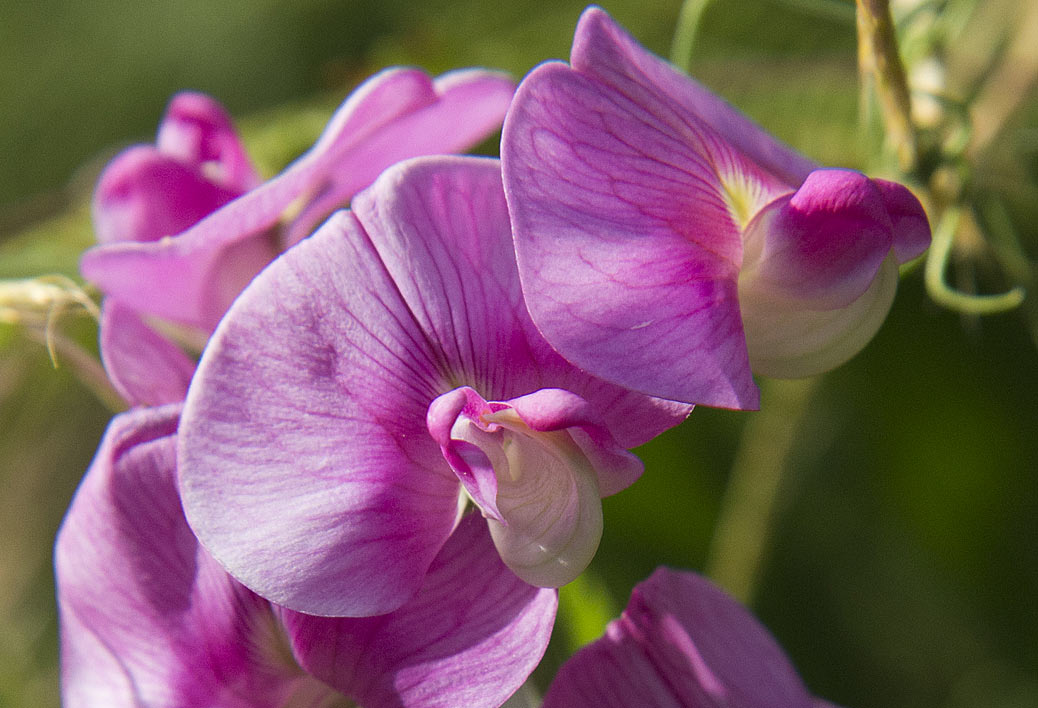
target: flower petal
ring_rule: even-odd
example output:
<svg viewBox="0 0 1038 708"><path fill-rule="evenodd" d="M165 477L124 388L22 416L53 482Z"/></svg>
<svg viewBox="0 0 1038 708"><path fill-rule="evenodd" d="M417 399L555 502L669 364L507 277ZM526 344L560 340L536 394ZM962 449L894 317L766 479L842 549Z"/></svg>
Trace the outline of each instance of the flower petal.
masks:
<svg viewBox="0 0 1038 708"><path fill-rule="evenodd" d="M723 705L732 708L811 708L812 700L785 654L768 632L749 612L708 581L695 574L660 568L646 581L637 586L622 617L609 625L605 636L581 650L562 667L544 701L543 708L579 708L584 706L625 708L634 705L652 708L684 708L688 706Z"/></svg>
<svg viewBox="0 0 1038 708"><path fill-rule="evenodd" d="M260 233L241 240L225 238L231 232L224 232L224 237L215 236L208 242L182 235L149 243L124 242L99 245L86 251L80 260L80 271L85 278L94 282L109 296L140 312L166 318L207 331L212 330L241 289L276 256L277 252L267 236Z"/></svg>
<svg viewBox="0 0 1038 708"><path fill-rule="evenodd" d="M931 230L925 211L917 198L904 185L881 179L872 180L881 193L893 226L894 248L899 263L904 263L919 256L930 246Z"/></svg>
<svg viewBox="0 0 1038 708"><path fill-rule="evenodd" d="M142 405L152 406L183 401L195 367L194 363L181 349L149 327L135 311L112 300L107 300L104 304L100 326L100 352L105 369L114 387L131 406Z"/></svg>
<svg viewBox="0 0 1038 708"><path fill-rule="evenodd" d="M212 182L195 169L149 146L138 146L122 152L104 171L99 181L93 200L93 221L98 241L103 244L154 242L182 231L241 194Z"/></svg>
<svg viewBox="0 0 1038 708"><path fill-rule="evenodd" d="M554 61L537 67L521 82L503 128L502 161L520 274L532 318L547 340L568 360L591 373L653 396L724 407L753 408L760 402L749 365L782 358L779 368L809 371L827 361L840 361L862 345L832 311L850 308L874 330L889 288L871 286L892 247L901 261L919 254L929 241L929 230L919 202L903 187L846 170L822 170L771 137L722 100L640 46L601 9L593 7L584 12L576 32L569 66ZM773 349L769 343L782 322L815 338L827 332L836 342L780 342ZM778 317L770 323L761 319L764 312ZM774 370L768 362L754 373ZM743 329L753 319L755 332Z"/></svg>
<svg viewBox="0 0 1038 708"><path fill-rule="evenodd" d="M548 445L520 432L509 436L511 447L508 451L510 476L499 475L496 502L503 522L489 517L487 521L497 550L505 564L524 581L540 587L559 587L574 580L590 563L600 543L603 525L601 502L595 472L580 452L565 450L576 445L567 439L567 444Z"/></svg>
<svg viewBox="0 0 1038 708"><path fill-rule="evenodd" d="M313 614L363 616L393 611L416 592L426 570L454 525L460 487L425 428L425 412L441 380L434 355L365 233L351 213L342 212L263 272L236 302L208 344L188 396L182 424L180 455L182 493L188 519L206 547L241 582L276 603Z"/></svg>
<svg viewBox="0 0 1038 708"><path fill-rule="evenodd" d="M751 376L739 319L736 283L741 256L740 221L752 206L790 189L780 179L759 169L667 94L649 87L631 95L556 62L536 68L521 84L505 122L501 154L520 272L532 317L551 344L577 366L635 390L665 398L729 407L756 407L759 395Z"/></svg>
<svg viewBox="0 0 1038 708"><path fill-rule="evenodd" d="M237 584L202 551L184 519L176 492L174 439L179 405L156 409L141 409L115 417L61 527L55 550L61 628L63 704L71 708L92 708L99 705L131 708L168 708L217 704L231 708L281 707L301 674L293 661L281 662L276 651L277 636L270 606Z"/></svg>
<svg viewBox="0 0 1038 708"><path fill-rule="evenodd" d="M497 480L493 470L494 462L480 447L482 441L478 439L469 442L461 438L452 438L458 418L474 420L486 416L492 416L506 409L513 409L524 426L535 432L565 431L594 470L601 497L609 496L625 489L639 478L643 470L642 462L616 441L598 412L582 397L561 389L544 389L504 402L488 403L471 388L463 387L437 397L430 405L427 421L429 431L473 500L488 517L503 520L496 508ZM487 434L471 428L467 431L478 438ZM502 459L500 451L492 457ZM499 423L491 423L489 427L499 427Z"/></svg>
<svg viewBox="0 0 1038 708"><path fill-rule="evenodd" d="M741 301L750 293L755 299L773 301L777 307L783 304L792 309L828 310L845 307L861 296L869 287L893 245L892 226L882 194L871 179L855 171L839 169L820 169L811 173L794 195L777 199L759 212L747 228L744 237L744 253L739 285Z"/></svg>
<svg viewBox="0 0 1038 708"><path fill-rule="evenodd" d="M456 70L432 80L424 73L414 69L386 70L368 82L370 89L358 88L354 111L341 108L342 124L334 118L314 150L325 152L325 182L310 189L316 194L285 235L285 245L289 246L306 236L332 210L344 206L355 192L369 184L387 167L401 160L422 155L463 151L487 136L500 126L515 88L514 82L504 74L477 69ZM387 105L387 100L399 100L389 92L405 97L409 91L407 106ZM340 136L348 136L348 143L343 143Z"/></svg>
<svg viewBox="0 0 1038 708"><path fill-rule="evenodd" d="M437 708L498 706L515 691L539 662L551 632L557 601L556 591L534 588L517 579L498 559L481 518L471 514L460 523L431 566L422 587L414 597L391 614L376 617L328 619L287 612L283 614L298 660L307 670L350 695L367 708Z"/></svg>
<svg viewBox="0 0 1038 708"><path fill-rule="evenodd" d="M482 411L488 409L487 402L469 387L462 387L439 396L430 405L427 415L427 425L430 435L439 446L445 459L458 477L470 499L479 507L485 517L503 520L495 502L498 486L494 463L487 451L494 452L500 467L501 450L498 444L496 451L493 444L483 444L482 438L491 437L489 433L480 430L475 426L460 426L460 436L458 423L479 417Z"/></svg>
<svg viewBox="0 0 1038 708"><path fill-rule="evenodd" d="M842 364L860 351L880 328L893 302L898 282L897 258L891 253L883 263L867 291L846 307L828 310L793 309L745 294L742 299L743 321L753 369L757 374L779 378L798 378L822 373Z"/></svg>
<svg viewBox="0 0 1038 708"><path fill-rule="evenodd" d="M604 423L600 413L585 399L571 392L560 389L542 389L533 393L507 401L524 424L534 431L541 432L565 431L571 436L594 470L597 484L602 497L618 493L632 484L641 476L643 466L640 460L617 443Z"/></svg>
<svg viewBox="0 0 1038 708"><path fill-rule="evenodd" d="M673 66L645 50L601 8L589 7L581 16L575 34L571 58L573 68L604 83L643 105L657 101L654 94L662 93L686 114L702 122L754 163L788 185L798 185L817 165L774 138L739 111Z"/></svg>
<svg viewBox="0 0 1038 708"><path fill-rule="evenodd" d="M113 244L88 250L81 262L81 273L107 293L142 311L211 330L235 295L278 251L305 237L335 209L345 206L356 191L369 183L386 167L409 156L464 149L495 130L506 109L513 89L512 82L499 74L477 70L448 73L435 81L417 69L389 69L373 77L355 91L338 110L314 147L278 177L250 192L173 238L149 244ZM240 254L225 253L232 245L253 241L265 247L265 259L251 257L239 266ZM226 287L215 303L210 300L208 281L218 277L234 285ZM213 271L228 267L237 269L234 278L224 278ZM275 232L283 227L279 242Z"/></svg>

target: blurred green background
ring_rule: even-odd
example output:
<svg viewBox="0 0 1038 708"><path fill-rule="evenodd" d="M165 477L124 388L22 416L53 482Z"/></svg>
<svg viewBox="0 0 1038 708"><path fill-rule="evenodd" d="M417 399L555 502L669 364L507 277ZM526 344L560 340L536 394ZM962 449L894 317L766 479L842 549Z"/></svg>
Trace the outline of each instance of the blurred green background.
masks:
<svg viewBox="0 0 1038 708"><path fill-rule="evenodd" d="M633 488L605 502L606 533L588 578L565 589L556 639L537 680L543 683L574 644L594 636L635 585L658 564L703 569L734 459L751 472L784 463L774 528L767 538L752 607L783 643L813 691L845 706L1038 707L1038 362L1033 294L1020 311L980 318L951 313L927 298L920 268L906 277L889 320L861 356L812 385L765 385L762 414L697 410L685 424L642 449L648 472ZM99 169L120 147L151 138L169 95L185 87L213 93L240 121L259 162L271 173L308 146L335 105L367 74L392 63L417 64L435 73L459 66L486 65L521 75L542 59L566 57L581 0L478 2L471 0L354 0L129 2L125 0L4 0L0 16L0 279L75 272L79 252L92 241L85 204ZM35 328L0 324L0 706L57 706L57 638L50 553L55 530L110 415L60 355L54 369ZM991 135L952 170L974 209L955 251L949 278L961 289L995 293L1017 283L1034 286L1032 262L1004 255L1017 247L1033 259L1038 243L1038 113L1034 77L1038 44L1018 40L1038 30L1031 0L950 1L896 4L910 70L938 57L946 94L973 103L966 112ZM860 128L853 4L835 0L727 0L711 4L703 18L692 61L694 75L818 162L893 173L872 121ZM651 50L667 55L681 5L677 0L617 0L603 5ZM90 320L65 317L61 329L87 343L95 336ZM760 415L782 422L773 440ZM945 115L960 110L953 101L937 107Z"/></svg>

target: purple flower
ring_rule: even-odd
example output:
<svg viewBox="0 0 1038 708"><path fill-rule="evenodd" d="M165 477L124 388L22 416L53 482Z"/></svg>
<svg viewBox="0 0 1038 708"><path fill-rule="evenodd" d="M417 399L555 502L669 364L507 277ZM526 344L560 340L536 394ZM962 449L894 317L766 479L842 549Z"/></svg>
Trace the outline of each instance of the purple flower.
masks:
<svg viewBox="0 0 1038 708"><path fill-rule="evenodd" d="M347 696L368 708L451 708L455 706L498 706L518 687L538 662L548 642L556 606L555 591L536 589L518 580L496 557L484 525L475 517L464 519L437 555L416 595L391 614L361 619L314 617L275 607L238 584L202 549L185 521L177 493L175 461L178 405L136 411L115 417L61 527L55 549L60 618L62 695L65 708L280 708L284 706L350 706Z"/></svg>
<svg viewBox="0 0 1038 708"><path fill-rule="evenodd" d="M160 128L156 146L135 146L116 158L102 176L94 199L94 213L100 244L84 253L80 271L108 296L138 310L210 332L242 288L279 253L306 236L335 209L345 206L356 191L371 183L384 168L406 157L466 149L498 127L515 85L503 75L481 70L453 71L434 80L418 69L387 69L368 80L343 103L314 147L277 177L261 186L224 111L213 100L192 93L175 96Z"/></svg>
<svg viewBox="0 0 1038 708"><path fill-rule="evenodd" d="M728 708L823 708L830 705L810 695L780 646L752 614L707 580L696 574L660 568L647 580L637 585L622 616L609 624L603 637L580 650L562 666L544 701L542 708L691 708L699 706L724 706Z"/></svg>
<svg viewBox="0 0 1038 708"><path fill-rule="evenodd" d="M773 139L713 94L640 46L599 8L589 8L578 24L569 65L554 61L539 66L522 81L505 122L502 146L504 182L513 225L519 270L532 318L549 342L578 367L636 390L665 398L733 408L757 408L760 396L750 372L781 377L809 376L842 363L866 344L886 316L896 288L899 263L919 255L929 243L929 226L919 202L902 186L841 169L821 169Z"/></svg>
<svg viewBox="0 0 1038 708"><path fill-rule="evenodd" d="M506 564L526 581L543 586L561 585L579 574L597 547L601 526L600 497L624 489L640 475L641 463L627 451L683 420L691 407L645 397L593 378L567 363L541 338L526 312L517 274L498 162L490 158L419 158L394 166L354 199L351 212L341 212L257 277L232 307L209 342L186 400L179 452L185 514L204 545L241 582L268 599L297 610L327 615L364 616L392 611L413 596L470 499L490 521L495 544Z"/></svg>

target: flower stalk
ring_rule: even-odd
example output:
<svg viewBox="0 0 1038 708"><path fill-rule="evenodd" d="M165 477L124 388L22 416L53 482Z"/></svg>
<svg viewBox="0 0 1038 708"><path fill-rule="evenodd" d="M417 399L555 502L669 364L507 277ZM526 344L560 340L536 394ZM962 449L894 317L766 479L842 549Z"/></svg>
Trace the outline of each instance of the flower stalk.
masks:
<svg viewBox="0 0 1038 708"><path fill-rule="evenodd" d="M676 29L672 44L670 60L675 66L690 74L692 54L702 17L711 0L686 0L682 5L679 15Z"/></svg>
<svg viewBox="0 0 1038 708"><path fill-rule="evenodd" d="M909 173L916 167L918 149L914 125L912 121L910 95L904 69L899 52L897 39L888 0L856 0L859 71L862 79L863 105L869 105L869 97L873 88L878 98L882 119L887 137L895 149L902 172Z"/></svg>
<svg viewBox="0 0 1038 708"><path fill-rule="evenodd" d="M705 574L714 580L742 603L752 603L772 534L778 522L780 503L791 469L788 463L796 436L820 377L790 380L769 380L763 395L767 403L747 421L735 456L705 565Z"/></svg>

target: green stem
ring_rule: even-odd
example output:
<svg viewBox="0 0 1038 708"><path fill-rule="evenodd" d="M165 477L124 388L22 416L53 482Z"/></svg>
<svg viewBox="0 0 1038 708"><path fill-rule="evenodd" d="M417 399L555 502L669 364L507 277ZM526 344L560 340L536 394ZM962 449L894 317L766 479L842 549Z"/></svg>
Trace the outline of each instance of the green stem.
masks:
<svg viewBox="0 0 1038 708"><path fill-rule="evenodd" d="M911 118L910 96L906 77L899 53L898 44L888 0L856 0L857 14L858 55L859 72L862 80L863 100L867 106L867 95L874 88L878 98L886 134L896 150L902 171L909 174L917 164L917 144L914 125Z"/></svg>
<svg viewBox="0 0 1038 708"><path fill-rule="evenodd" d="M954 206L947 209L941 218L934 232L924 271L924 278L927 291L931 298L940 305L970 315L983 315L999 313L1018 307L1023 301L1026 293L1023 287L1017 286L1004 293L988 295L973 295L961 292L948 285L945 279L946 270L953 248L955 236L962 214L962 207Z"/></svg>
<svg viewBox="0 0 1038 708"><path fill-rule="evenodd" d="M770 380L763 386L761 411L754 413L746 423L734 461L707 558L706 573L743 603L751 604L764 560L777 520L784 479L789 469L788 459L810 399L821 377L792 380Z"/></svg>
<svg viewBox="0 0 1038 708"><path fill-rule="evenodd" d="M690 74L692 54L701 21L702 16L711 0L685 0L681 8L672 45L671 56L671 62L684 71Z"/></svg>

